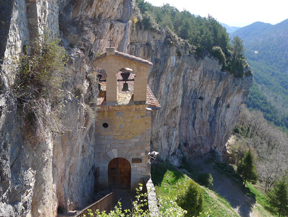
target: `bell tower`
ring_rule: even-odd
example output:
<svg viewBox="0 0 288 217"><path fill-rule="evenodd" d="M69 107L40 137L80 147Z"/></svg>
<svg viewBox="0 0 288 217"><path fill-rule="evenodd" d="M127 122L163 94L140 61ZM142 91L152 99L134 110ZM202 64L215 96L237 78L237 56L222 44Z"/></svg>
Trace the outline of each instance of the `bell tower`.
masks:
<svg viewBox="0 0 288 217"><path fill-rule="evenodd" d="M151 112L158 110L160 105L147 84L147 80L148 74L153 65L150 61L118 51L112 47L106 48L106 52L96 58L93 66L99 70L99 86L98 109L96 123L96 141L95 148L96 152L95 161L95 166L99 168L99 178L98 182L100 188L119 188L124 187L132 190L138 187L138 183L142 183L143 179L148 179L150 176L150 166L148 156L150 150L151 118Z"/></svg>

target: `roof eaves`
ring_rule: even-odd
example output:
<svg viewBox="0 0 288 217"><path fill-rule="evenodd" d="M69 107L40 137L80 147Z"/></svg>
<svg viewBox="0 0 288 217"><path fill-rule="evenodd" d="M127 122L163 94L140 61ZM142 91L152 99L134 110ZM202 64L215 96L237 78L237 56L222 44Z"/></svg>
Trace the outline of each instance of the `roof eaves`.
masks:
<svg viewBox="0 0 288 217"><path fill-rule="evenodd" d="M153 66L153 63L147 60L131 55L129 55L129 54L117 51L115 51L115 55L118 56L122 57L123 58L138 62L144 64L144 65Z"/></svg>
<svg viewBox="0 0 288 217"><path fill-rule="evenodd" d="M103 53L99 55L97 55L95 61L96 61L103 58L107 56L107 55L106 51L105 53Z"/></svg>

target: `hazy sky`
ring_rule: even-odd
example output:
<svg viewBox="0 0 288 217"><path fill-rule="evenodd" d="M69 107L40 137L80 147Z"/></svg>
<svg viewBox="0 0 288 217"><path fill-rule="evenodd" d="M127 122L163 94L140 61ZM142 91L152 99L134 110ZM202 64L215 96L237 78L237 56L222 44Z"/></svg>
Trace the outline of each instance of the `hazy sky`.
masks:
<svg viewBox="0 0 288 217"><path fill-rule="evenodd" d="M257 21L261 21L267 23L275 24L280 22L288 18L288 0L237 0L239 1L231 0L145 0L153 5L158 6L168 3L173 6L177 8L181 11L185 9L189 11L193 14L202 16L203 17L207 17L208 13L218 21L227 24L230 26L235 26L240 27L245 26Z"/></svg>

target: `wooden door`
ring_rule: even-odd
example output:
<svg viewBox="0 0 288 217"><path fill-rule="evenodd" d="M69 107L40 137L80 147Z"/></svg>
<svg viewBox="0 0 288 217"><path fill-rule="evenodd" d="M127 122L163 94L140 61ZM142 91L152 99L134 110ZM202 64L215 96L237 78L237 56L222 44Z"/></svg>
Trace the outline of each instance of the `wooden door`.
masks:
<svg viewBox="0 0 288 217"><path fill-rule="evenodd" d="M131 175L131 167L129 161L123 158L115 158L109 162L108 169L108 177L109 187L114 188L118 188L123 189L127 188L130 189Z"/></svg>

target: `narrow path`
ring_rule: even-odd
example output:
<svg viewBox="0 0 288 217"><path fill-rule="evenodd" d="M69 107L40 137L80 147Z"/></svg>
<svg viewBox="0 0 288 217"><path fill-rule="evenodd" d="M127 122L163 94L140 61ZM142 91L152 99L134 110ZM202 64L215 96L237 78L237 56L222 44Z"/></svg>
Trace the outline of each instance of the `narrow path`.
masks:
<svg viewBox="0 0 288 217"><path fill-rule="evenodd" d="M209 156L205 157L207 158L191 161L190 163L196 174L197 177L199 173L210 173L213 177L213 186L212 190L213 190L227 200L234 210L242 217L255 217L258 216L254 214L252 209L256 201L252 197L246 196L243 190L243 186L239 185L231 176L230 178L215 169L215 163L209 160Z"/></svg>
<svg viewBox="0 0 288 217"><path fill-rule="evenodd" d="M118 201L122 202L121 203L122 208L123 210L127 209L131 210L132 208L132 203L135 199L135 194L128 190L118 190Z"/></svg>

